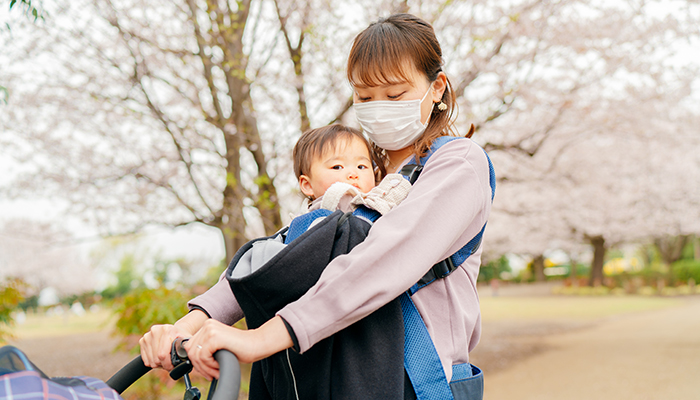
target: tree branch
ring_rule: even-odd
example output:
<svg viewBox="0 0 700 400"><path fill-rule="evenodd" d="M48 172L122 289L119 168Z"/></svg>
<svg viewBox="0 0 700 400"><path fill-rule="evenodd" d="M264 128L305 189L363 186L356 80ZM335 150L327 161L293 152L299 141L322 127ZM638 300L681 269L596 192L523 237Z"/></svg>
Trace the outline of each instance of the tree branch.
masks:
<svg viewBox="0 0 700 400"><path fill-rule="evenodd" d="M274 2L282 33L293 64L296 78L294 85L298 95L298 105L300 116L300 131L304 132L310 128L310 124L304 89L304 76L302 62L303 54L302 47L305 36L306 24L306 19L309 12L310 5L307 1L304 11L304 16L302 20L302 25L300 29L300 34L296 45L293 45L287 28L288 15L283 16L279 5L279 1L275 0Z"/></svg>

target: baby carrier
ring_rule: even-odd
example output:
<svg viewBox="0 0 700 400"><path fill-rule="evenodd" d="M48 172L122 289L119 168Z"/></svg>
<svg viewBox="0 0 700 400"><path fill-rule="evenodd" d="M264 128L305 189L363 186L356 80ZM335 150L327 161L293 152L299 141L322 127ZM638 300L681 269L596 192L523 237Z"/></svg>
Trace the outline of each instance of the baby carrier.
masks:
<svg viewBox="0 0 700 400"><path fill-rule="evenodd" d="M426 275L408 291L358 322L319 342L303 354L287 350L255 363L251 374L250 399L404 399L406 375L418 399L483 399L483 375L479 369L469 364L454 366L452 382L448 382L431 338L410 296L437 279L445 278L479 248L485 225L479 234L455 254L432 267ZM298 299L317 282L327 264L339 255L348 253L353 247L363 241L379 213L361 206L353 212L315 210L294 219L289 226L274 235L249 242L238 251L228 266L226 277L250 328L258 328L286 305ZM430 156L443 145L458 137L442 137L437 139L426 156L404 168L401 174L413 184ZM493 201L496 180L493 167L488 157Z"/></svg>

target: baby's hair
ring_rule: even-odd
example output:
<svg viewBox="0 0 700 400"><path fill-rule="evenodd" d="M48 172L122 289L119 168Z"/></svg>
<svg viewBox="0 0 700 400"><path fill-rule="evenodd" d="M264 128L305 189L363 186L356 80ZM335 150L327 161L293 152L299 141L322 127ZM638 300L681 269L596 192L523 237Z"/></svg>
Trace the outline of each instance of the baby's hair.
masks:
<svg viewBox="0 0 700 400"><path fill-rule="evenodd" d="M361 140L366 146L372 161L376 163L376 157L368 141L361 132L357 129L339 124L333 124L326 126L308 130L301 135L293 150L293 155L294 169L297 179L302 175L309 175L312 161L316 158L322 156L324 152L333 149L340 144L341 141L350 141L353 137Z"/></svg>

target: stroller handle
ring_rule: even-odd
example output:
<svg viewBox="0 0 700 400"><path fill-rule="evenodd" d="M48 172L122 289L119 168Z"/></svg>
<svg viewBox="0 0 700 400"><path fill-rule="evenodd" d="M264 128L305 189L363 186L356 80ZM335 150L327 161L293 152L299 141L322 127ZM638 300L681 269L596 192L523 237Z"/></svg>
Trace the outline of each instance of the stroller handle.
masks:
<svg viewBox="0 0 700 400"><path fill-rule="evenodd" d="M111 377L106 382L107 385L114 389L117 393L121 394L125 390L144 375L152 369L149 367L145 366L140 355L132 360L118 371Z"/></svg>
<svg viewBox="0 0 700 400"><path fill-rule="evenodd" d="M220 377L226 377L226 379L218 381L214 380L210 387L210 393L208 398L212 400L228 400L237 399L239 394L241 377L240 369L240 365L236 356L228 350L219 350L213 355L219 364ZM144 375L152 369L144 365L140 354L122 368L109 379L106 383L118 393L120 394ZM211 391L215 391L212 397Z"/></svg>

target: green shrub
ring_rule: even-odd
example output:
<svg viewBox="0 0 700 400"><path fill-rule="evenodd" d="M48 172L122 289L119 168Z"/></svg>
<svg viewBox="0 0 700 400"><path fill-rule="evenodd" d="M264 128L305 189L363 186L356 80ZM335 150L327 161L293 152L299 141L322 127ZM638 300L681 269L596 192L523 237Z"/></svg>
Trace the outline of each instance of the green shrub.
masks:
<svg viewBox="0 0 700 400"><path fill-rule="evenodd" d="M695 283L700 283L700 260L681 260L672 264L671 268L672 268L673 275L677 282L687 283L690 278L694 279Z"/></svg>
<svg viewBox="0 0 700 400"><path fill-rule="evenodd" d="M665 280L666 276L663 271L657 268L648 267L629 275L633 276L637 276L641 278L645 286L656 286L659 280Z"/></svg>
<svg viewBox="0 0 700 400"><path fill-rule="evenodd" d="M116 328L117 334L122 337L121 347L130 347L135 346L137 340L155 324L171 324L175 322L187 312L186 302L191 298L189 291L175 290L161 286L155 289L140 288L132 291L116 301L115 315L117 315Z"/></svg>
<svg viewBox="0 0 700 400"><path fill-rule="evenodd" d="M489 282L493 279L500 279L501 274L505 272L512 272L508 259L504 254L499 259L492 261L485 265L481 266L479 271L478 282Z"/></svg>
<svg viewBox="0 0 700 400"><path fill-rule="evenodd" d="M12 313L19 304L24 298L23 294L26 288L24 282L18 279L10 279L7 282L0 284L0 343L12 337L11 333L9 330L14 324Z"/></svg>

